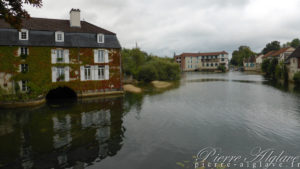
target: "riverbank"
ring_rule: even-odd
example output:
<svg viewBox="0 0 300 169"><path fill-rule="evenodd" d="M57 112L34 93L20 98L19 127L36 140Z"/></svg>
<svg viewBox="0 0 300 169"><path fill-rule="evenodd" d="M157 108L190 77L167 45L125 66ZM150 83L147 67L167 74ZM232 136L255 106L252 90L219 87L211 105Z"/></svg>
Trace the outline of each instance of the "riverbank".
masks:
<svg viewBox="0 0 300 169"><path fill-rule="evenodd" d="M142 85L147 86L151 85L153 88L160 89L166 89L172 86L173 86L174 83L173 82L159 81L152 81L152 82L144 84ZM134 93L142 93L143 91L143 89L142 88L137 86L138 84L139 83L135 83L131 84L127 84L123 85L124 91Z"/></svg>

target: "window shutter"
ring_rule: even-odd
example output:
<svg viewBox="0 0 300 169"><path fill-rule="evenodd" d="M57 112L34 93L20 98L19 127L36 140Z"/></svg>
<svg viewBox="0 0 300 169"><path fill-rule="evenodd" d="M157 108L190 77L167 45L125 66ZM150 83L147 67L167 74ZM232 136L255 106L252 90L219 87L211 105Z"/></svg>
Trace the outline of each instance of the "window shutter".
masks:
<svg viewBox="0 0 300 169"><path fill-rule="evenodd" d="M19 47L17 52L17 56L20 56L21 54L21 47Z"/></svg>
<svg viewBox="0 0 300 169"><path fill-rule="evenodd" d="M95 49L94 52L94 63L99 63L98 58L98 50Z"/></svg>
<svg viewBox="0 0 300 169"><path fill-rule="evenodd" d="M70 73L70 69L67 65L67 67L65 67L65 81L68 82L70 81L70 77L69 79Z"/></svg>
<svg viewBox="0 0 300 169"><path fill-rule="evenodd" d="M81 66L80 69L80 77L81 81L85 81L84 74L84 66Z"/></svg>
<svg viewBox="0 0 300 169"><path fill-rule="evenodd" d="M51 62L52 64L56 64L57 57L56 52L56 51L57 50L53 49L51 51Z"/></svg>
<svg viewBox="0 0 300 169"><path fill-rule="evenodd" d="M64 59L65 63L69 63L69 50L64 50Z"/></svg>
<svg viewBox="0 0 300 169"><path fill-rule="evenodd" d="M109 66L107 65L105 65L105 80L109 80Z"/></svg>
<svg viewBox="0 0 300 169"><path fill-rule="evenodd" d="M96 80L95 77L95 66L91 66L91 80Z"/></svg>
<svg viewBox="0 0 300 169"><path fill-rule="evenodd" d="M105 53L105 57L104 60L105 58L105 63L109 63L109 55L108 57L109 53L108 50L105 50L104 55Z"/></svg>
<svg viewBox="0 0 300 169"><path fill-rule="evenodd" d="M56 82L57 78L56 75L57 77L57 71L56 67L52 67L52 82Z"/></svg>

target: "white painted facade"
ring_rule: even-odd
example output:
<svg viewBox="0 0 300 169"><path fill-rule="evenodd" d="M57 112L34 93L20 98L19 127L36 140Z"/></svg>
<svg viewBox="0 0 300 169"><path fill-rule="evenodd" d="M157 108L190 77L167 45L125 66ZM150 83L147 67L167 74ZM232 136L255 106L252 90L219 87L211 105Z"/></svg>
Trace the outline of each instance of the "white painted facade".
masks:
<svg viewBox="0 0 300 169"><path fill-rule="evenodd" d="M203 70L215 70L217 69L219 65L224 65L228 70L228 62L229 62L228 58L228 54L218 54L220 55L204 56L185 56L185 64L184 71L188 71Z"/></svg>
<svg viewBox="0 0 300 169"><path fill-rule="evenodd" d="M300 58L292 57L294 58L290 58L290 59L289 63L290 62L288 66L289 71L288 76L289 74L289 79L292 80L294 76L295 73L300 72L300 65L298 65L299 63L299 61L298 61Z"/></svg>

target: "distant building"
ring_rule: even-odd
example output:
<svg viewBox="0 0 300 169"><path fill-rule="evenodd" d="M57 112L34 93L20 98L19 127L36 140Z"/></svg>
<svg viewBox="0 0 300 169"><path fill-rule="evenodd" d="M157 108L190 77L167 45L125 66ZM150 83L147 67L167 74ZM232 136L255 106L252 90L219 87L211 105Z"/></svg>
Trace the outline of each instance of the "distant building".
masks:
<svg viewBox="0 0 300 169"><path fill-rule="evenodd" d="M287 47L276 51L271 51L264 55L263 58L264 59L269 59L276 58L280 61L284 61L296 50L292 47Z"/></svg>
<svg viewBox="0 0 300 169"><path fill-rule="evenodd" d="M175 55L174 58L177 63L180 64L180 67L182 71L198 71L196 70L203 71L212 71L217 70L218 66L222 65L226 67L227 70L228 68L228 53L224 51L220 52L202 53L183 53L180 55Z"/></svg>
<svg viewBox="0 0 300 169"><path fill-rule="evenodd" d="M289 80L293 80L294 74L298 72L300 72L300 47L298 48L287 58L285 62L288 68L288 70Z"/></svg>
<svg viewBox="0 0 300 169"><path fill-rule="evenodd" d="M261 67L263 60L264 55L262 54L258 54L260 55L257 55L255 59L256 65L256 71L261 72Z"/></svg>
<svg viewBox="0 0 300 169"><path fill-rule="evenodd" d="M249 71L255 71L257 70L256 63L256 57L254 56L250 56L252 57L246 58L243 60L243 64L244 70Z"/></svg>

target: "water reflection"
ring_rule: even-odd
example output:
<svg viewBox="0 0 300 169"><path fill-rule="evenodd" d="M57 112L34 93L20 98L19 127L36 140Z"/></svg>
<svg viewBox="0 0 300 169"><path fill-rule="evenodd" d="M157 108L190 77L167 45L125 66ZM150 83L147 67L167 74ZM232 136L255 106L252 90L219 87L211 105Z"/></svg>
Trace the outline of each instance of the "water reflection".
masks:
<svg viewBox="0 0 300 169"><path fill-rule="evenodd" d="M37 110L28 110L24 112L16 110L6 110L1 111L0 118L0 167L9 169L18 168L30 169L33 168L63 168L70 167L83 168L91 164L95 161L99 161L109 156L115 155L122 147L123 134L124 130L122 126L122 119L124 114L123 101L123 96L116 98L111 98L87 100L80 100L77 104L72 103L72 107L66 108L55 102L55 106L51 105L47 105Z"/></svg>

